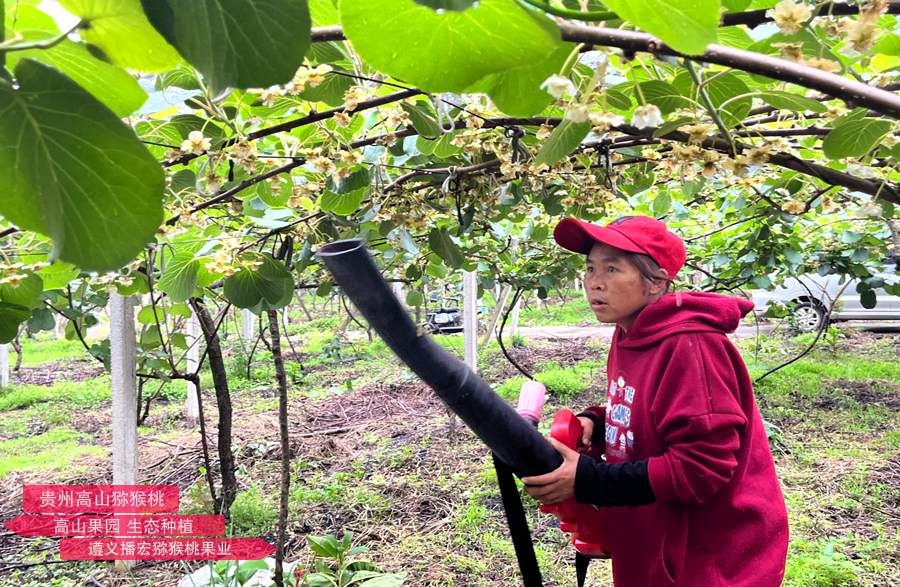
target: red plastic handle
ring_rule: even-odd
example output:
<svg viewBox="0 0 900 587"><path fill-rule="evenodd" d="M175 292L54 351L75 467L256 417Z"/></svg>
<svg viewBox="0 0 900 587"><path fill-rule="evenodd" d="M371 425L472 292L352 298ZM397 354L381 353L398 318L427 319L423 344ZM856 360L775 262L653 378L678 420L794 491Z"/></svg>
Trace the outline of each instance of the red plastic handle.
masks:
<svg viewBox="0 0 900 587"><path fill-rule="evenodd" d="M604 509L577 503L573 498L559 504L551 505L541 505L541 511L551 513L560 519L560 529L572 535L572 543L579 552L590 556L599 557L608 556L609 550L606 524L606 514ZM549 435L573 450L578 450L583 432L583 426L572 410L562 409L555 414Z"/></svg>

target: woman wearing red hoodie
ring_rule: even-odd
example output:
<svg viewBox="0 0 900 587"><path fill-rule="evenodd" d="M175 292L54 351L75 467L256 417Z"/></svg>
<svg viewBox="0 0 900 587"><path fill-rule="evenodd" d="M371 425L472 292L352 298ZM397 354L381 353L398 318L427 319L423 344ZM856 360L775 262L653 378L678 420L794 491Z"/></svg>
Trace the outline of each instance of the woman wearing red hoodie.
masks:
<svg viewBox="0 0 900 587"><path fill-rule="evenodd" d="M524 478L529 495L552 505L573 497L579 502L608 507L608 529L615 587L777 587L783 579L788 541L787 514L762 421L754 399L751 381L740 355L725 334L734 330L753 304L745 300L708 293L667 291L686 259L684 243L656 219L631 215L603 227L571 218L563 219L553 232L557 244L586 256L585 293L599 321L616 324L607 365L608 388L604 406L592 406L579 415L585 430L583 445L604 443L605 461L597 461L552 441L565 460L561 467L545 475Z"/></svg>

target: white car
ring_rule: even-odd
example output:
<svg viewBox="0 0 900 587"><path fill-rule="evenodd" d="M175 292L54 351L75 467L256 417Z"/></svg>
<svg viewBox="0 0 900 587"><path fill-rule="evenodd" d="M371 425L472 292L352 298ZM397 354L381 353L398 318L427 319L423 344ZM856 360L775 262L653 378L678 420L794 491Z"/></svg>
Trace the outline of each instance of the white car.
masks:
<svg viewBox="0 0 900 587"><path fill-rule="evenodd" d="M821 327L830 307L832 308L830 320L900 320L900 297L890 295L882 288L875 289L876 303L874 307L869 309L862 306L859 294L856 289L859 279L843 280L837 275L804 274L798 278L790 278L772 291L756 290L752 292L752 299L755 306L754 311L759 314L765 313L771 303L785 305L791 311L791 320L797 329L804 332L816 331ZM900 270L897 259L889 258L883 262L882 270L874 274L890 284L900 282Z"/></svg>

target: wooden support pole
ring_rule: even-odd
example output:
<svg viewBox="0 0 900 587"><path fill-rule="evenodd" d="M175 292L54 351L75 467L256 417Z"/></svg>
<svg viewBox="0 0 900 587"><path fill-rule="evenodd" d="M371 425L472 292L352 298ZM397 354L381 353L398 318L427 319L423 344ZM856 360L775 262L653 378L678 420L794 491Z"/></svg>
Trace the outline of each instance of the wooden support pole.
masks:
<svg viewBox="0 0 900 587"><path fill-rule="evenodd" d="M488 343L493 335L497 327L497 325L502 314L511 289L510 285L504 285L499 291L499 293L496 297L496 305L489 319L489 326L482 339L481 344L484 345Z"/></svg>
<svg viewBox="0 0 900 587"><path fill-rule="evenodd" d="M466 365L475 372L477 373L477 330L478 326L477 315L477 310L478 304L476 274L472 272L465 271L463 275L463 315L464 337L464 360Z"/></svg>

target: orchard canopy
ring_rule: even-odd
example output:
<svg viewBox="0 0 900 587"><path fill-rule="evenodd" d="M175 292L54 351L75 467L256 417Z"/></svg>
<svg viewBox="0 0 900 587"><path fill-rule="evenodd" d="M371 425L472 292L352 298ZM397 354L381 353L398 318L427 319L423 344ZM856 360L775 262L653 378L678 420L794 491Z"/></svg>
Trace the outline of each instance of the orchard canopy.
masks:
<svg viewBox="0 0 900 587"><path fill-rule="evenodd" d="M552 226L564 215L594 220L640 213L663 219L689 243L689 265L682 278L703 289L766 288L791 275L818 270L862 278L858 293L869 307L883 281L869 273L898 243L896 212L900 199L896 121L900 112L899 2L814 2L801 0L300 0L0 0L0 341L10 341L22 327L35 331L52 327L55 312L68 318L71 337L92 324L113 288L124 295L153 293L139 315L146 371L168 369L156 352L185 344L173 325L195 297L259 312L284 307L297 287L331 288L330 278L312 254L325 241L360 236L368 241L387 277L407 281L409 305L422 304L419 284L476 271L482 289L500 282L544 295L577 274L581 261L550 243ZM108 350L98 343L92 350L101 359Z"/></svg>

